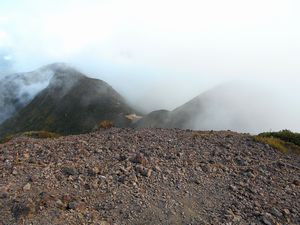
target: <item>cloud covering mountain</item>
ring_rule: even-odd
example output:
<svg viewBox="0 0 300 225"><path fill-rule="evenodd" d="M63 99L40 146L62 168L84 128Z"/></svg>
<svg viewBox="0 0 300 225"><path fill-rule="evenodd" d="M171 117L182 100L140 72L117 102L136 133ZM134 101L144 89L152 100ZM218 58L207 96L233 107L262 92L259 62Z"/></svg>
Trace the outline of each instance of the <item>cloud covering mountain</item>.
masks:
<svg viewBox="0 0 300 225"><path fill-rule="evenodd" d="M83 73L90 74L109 83L131 102L145 112L161 109L172 110L196 96L222 83L238 80L244 83L251 83L248 88L260 86L273 94L272 108L286 108L286 112L299 112L300 105L296 103L300 96L298 87L300 83L300 65L298 61L300 57L300 32L298 28L300 23L300 3L296 0L285 0L246 1L234 0L225 1L219 0L206 1L198 0L167 0L163 1L115 0L109 1L88 0L58 0L46 1L31 0L26 1L14 0L0 2L0 53L0 75L6 71L18 73L33 70L43 65L59 61L65 62L80 69ZM290 120L285 128L298 119L297 117L289 116ZM256 99L250 96L247 102L255 103ZM274 110L265 112L272 117Z"/></svg>

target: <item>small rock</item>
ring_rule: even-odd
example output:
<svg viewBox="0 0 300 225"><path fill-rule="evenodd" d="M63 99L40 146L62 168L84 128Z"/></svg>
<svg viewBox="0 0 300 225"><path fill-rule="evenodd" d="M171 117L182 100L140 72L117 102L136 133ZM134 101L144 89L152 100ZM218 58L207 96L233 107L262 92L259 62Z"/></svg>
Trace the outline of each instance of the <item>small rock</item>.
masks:
<svg viewBox="0 0 300 225"><path fill-rule="evenodd" d="M45 206L47 207L51 205L53 200L54 200L54 197L50 195L46 192L42 192L39 194L40 198L40 202L39 202L41 206Z"/></svg>
<svg viewBox="0 0 300 225"><path fill-rule="evenodd" d="M142 175L148 177L150 177L152 173L152 170L144 167L145 166L139 165L136 166L136 171Z"/></svg>
<svg viewBox="0 0 300 225"><path fill-rule="evenodd" d="M181 152L177 153L177 157L179 157L179 158L183 156L183 154L184 153Z"/></svg>
<svg viewBox="0 0 300 225"><path fill-rule="evenodd" d="M142 165L145 166L147 162L147 161L143 154L140 153L136 154L136 155L132 160L133 163L137 163Z"/></svg>
<svg viewBox="0 0 300 225"><path fill-rule="evenodd" d="M161 172L161 171L160 167L156 165L154 168L156 172Z"/></svg>
<svg viewBox="0 0 300 225"><path fill-rule="evenodd" d="M236 161L239 166L246 166L250 164L245 160L245 159L237 158Z"/></svg>
<svg viewBox="0 0 300 225"><path fill-rule="evenodd" d="M267 225L272 225L272 223L265 217L263 217L262 220L263 223Z"/></svg>
<svg viewBox="0 0 300 225"><path fill-rule="evenodd" d="M146 175L148 177L150 177L152 173L152 170L150 169L148 169Z"/></svg>
<svg viewBox="0 0 300 225"><path fill-rule="evenodd" d="M238 189L236 186L232 185L230 185L230 189L233 191L237 191Z"/></svg>
<svg viewBox="0 0 300 225"><path fill-rule="evenodd" d="M210 172L210 167L209 166L205 164L206 165L201 165L201 167L202 171L206 173L209 172Z"/></svg>
<svg viewBox="0 0 300 225"><path fill-rule="evenodd" d="M69 202L70 202L74 199L69 195L64 195L62 198L62 202L66 203Z"/></svg>
<svg viewBox="0 0 300 225"><path fill-rule="evenodd" d="M295 186L300 186L300 180L294 180L293 183Z"/></svg>
<svg viewBox="0 0 300 225"><path fill-rule="evenodd" d="M28 153L24 153L23 156L27 161L30 157L30 154Z"/></svg>
<svg viewBox="0 0 300 225"><path fill-rule="evenodd" d="M283 209L284 214L289 215L290 213L289 209Z"/></svg>
<svg viewBox="0 0 300 225"><path fill-rule="evenodd" d="M271 211L272 214L277 217L282 217L282 213L278 210L276 208L272 208Z"/></svg>
<svg viewBox="0 0 300 225"><path fill-rule="evenodd" d="M233 218L233 222L240 222L242 218L240 215L234 215Z"/></svg>
<svg viewBox="0 0 300 225"><path fill-rule="evenodd" d="M197 178L195 181L194 179L194 183L198 185L202 184L201 183Z"/></svg>
<svg viewBox="0 0 300 225"><path fill-rule="evenodd" d="M89 176L95 176L100 173L100 169L98 167L94 167L92 168L88 168L87 172Z"/></svg>
<svg viewBox="0 0 300 225"><path fill-rule="evenodd" d="M98 181L96 180L92 182L91 186L93 189L97 189L99 186Z"/></svg>
<svg viewBox="0 0 300 225"><path fill-rule="evenodd" d="M5 192L1 192L0 195L0 199L4 199L8 197L10 195L8 193L4 191Z"/></svg>
<svg viewBox="0 0 300 225"><path fill-rule="evenodd" d="M125 161L127 158L127 156L123 154L120 154L118 158L120 162L121 161Z"/></svg>
<svg viewBox="0 0 300 225"><path fill-rule="evenodd" d="M29 191L31 188L31 184L29 183L27 183L23 188L24 191Z"/></svg>
<svg viewBox="0 0 300 225"><path fill-rule="evenodd" d="M73 175L77 175L78 173L78 172L75 168L69 167L63 167L62 170L63 174L67 175L68 176Z"/></svg>
<svg viewBox="0 0 300 225"><path fill-rule="evenodd" d="M246 176L250 178L254 178L255 176L252 172L248 171L242 174L245 176Z"/></svg>
<svg viewBox="0 0 300 225"><path fill-rule="evenodd" d="M70 203L69 201L67 208L70 209L75 210L77 208L78 204L76 201L71 201Z"/></svg>
<svg viewBox="0 0 300 225"><path fill-rule="evenodd" d="M126 177L125 176L122 176L118 177L118 182L125 183Z"/></svg>
<svg viewBox="0 0 300 225"><path fill-rule="evenodd" d="M65 208L65 205L59 198L56 202L57 207L61 209Z"/></svg>

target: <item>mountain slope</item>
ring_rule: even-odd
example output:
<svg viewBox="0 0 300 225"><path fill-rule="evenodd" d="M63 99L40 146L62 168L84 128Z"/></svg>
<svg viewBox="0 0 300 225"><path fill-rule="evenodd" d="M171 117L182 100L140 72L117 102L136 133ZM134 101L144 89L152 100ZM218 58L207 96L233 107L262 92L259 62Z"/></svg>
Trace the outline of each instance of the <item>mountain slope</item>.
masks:
<svg viewBox="0 0 300 225"><path fill-rule="evenodd" d="M295 112L290 112L285 109L289 108L289 100L283 100L278 98L274 99L274 93L270 92L259 86L254 84L247 84L239 82L233 82L221 85L211 89L203 93L175 109L167 113L164 110L154 111L135 123L135 127L149 127L172 128L177 128L201 130L233 130L241 132L259 133L265 130L279 130L285 127L295 127L299 118L295 116ZM160 118L159 123L153 121L153 117ZM288 115L296 120L287 119Z"/></svg>
<svg viewBox="0 0 300 225"><path fill-rule="evenodd" d="M109 120L113 121L115 125L120 127L129 126L130 122L125 116L134 112L132 108L126 104L125 100L111 87L103 81L89 78L74 69L64 65L62 66L56 66L54 70L54 74L47 88L40 92L27 106L20 110L18 114L4 122L0 127L0 136L9 133L15 133L34 130L44 130L66 134L71 134L87 132L91 130L102 120Z"/></svg>
<svg viewBox="0 0 300 225"><path fill-rule="evenodd" d="M164 110L160 110L154 111L150 113L138 121L134 125L135 127L146 128L156 127L157 128L179 128L188 129L192 128L191 125L195 118L199 116L205 110L204 105L206 99L204 95L199 95L190 101L177 108L172 111Z"/></svg>

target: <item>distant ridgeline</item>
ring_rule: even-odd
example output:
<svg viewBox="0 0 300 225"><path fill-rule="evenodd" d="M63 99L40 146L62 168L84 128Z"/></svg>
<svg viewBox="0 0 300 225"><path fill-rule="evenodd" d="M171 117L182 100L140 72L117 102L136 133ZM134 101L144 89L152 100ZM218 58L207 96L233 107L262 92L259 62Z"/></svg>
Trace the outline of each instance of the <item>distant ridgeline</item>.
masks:
<svg viewBox="0 0 300 225"><path fill-rule="evenodd" d="M52 71L53 74L48 86L41 91L31 100L25 104L18 107L15 114L0 125L0 137L10 134L20 133L28 131L38 131L40 130L53 132L61 134L76 134L88 132L94 129L101 121L108 120L115 126L120 127L129 127L133 120L129 115L133 115L136 111L126 103L123 97L105 82L97 79L93 79L88 77L76 70L64 64L52 64L41 69L38 71Z"/></svg>
<svg viewBox="0 0 300 225"><path fill-rule="evenodd" d="M146 128L176 128L201 130L247 128L249 121L255 121L252 113L233 106L243 105L244 100L249 94L248 90L242 86L236 89L231 86L224 85L212 89L194 98L186 103L171 111L165 110L159 110L143 115L131 106L127 102L120 94L104 81L90 78L66 64L56 63L41 68L33 72L9 75L2 79L0 83L0 137L26 132L37 131L56 133L63 135L84 133L92 131L96 128L123 127ZM265 133L258 136L258 138L270 141L272 138L299 146L299 134L294 134L288 131L282 131L278 133ZM242 102L236 101L232 98L238 94ZM255 126L254 129L262 129ZM259 126L260 122L254 125Z"/></svg>

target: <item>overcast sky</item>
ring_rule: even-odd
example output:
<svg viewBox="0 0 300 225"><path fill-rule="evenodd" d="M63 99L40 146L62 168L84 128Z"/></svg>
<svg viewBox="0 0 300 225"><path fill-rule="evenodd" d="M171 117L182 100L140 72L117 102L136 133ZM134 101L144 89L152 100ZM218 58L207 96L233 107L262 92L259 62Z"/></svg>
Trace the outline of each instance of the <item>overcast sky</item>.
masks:
<svg viewBox="0 0 300 225"><path fill-rule="evenodd" d="M171 109L187 100L216 85L233 80L263 84L275 92L290 93L287 97L296 96L299 100L300 70L300 0L140 0L25 0L1 0L0 5L0 64L2 71L28 71L49 63L60 61L69 63L89 74L105 80L134 102L149 100L147 111L159 107Z"/></svg>

